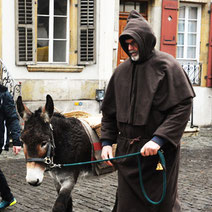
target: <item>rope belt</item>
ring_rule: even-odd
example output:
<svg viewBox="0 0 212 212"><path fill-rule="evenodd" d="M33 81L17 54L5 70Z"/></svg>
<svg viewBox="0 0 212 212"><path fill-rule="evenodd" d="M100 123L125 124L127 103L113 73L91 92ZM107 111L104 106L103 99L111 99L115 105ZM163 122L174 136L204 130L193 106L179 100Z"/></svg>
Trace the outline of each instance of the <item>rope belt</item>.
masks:
<svg viewBox="0 0 212 212"><path fill-rule="evenodd" d="M163 200L166 194L166 168L165 159L163 153L160 151L158 151L158 153L162 167L163 167L163 190L162 195L160 200L156 202L150 199L147 194L145 190L142 177L141 164L140 160L141 154L140 152L128 154L127 155L119 156L112 158L108 159L91 161L74 163L68 164L54 164L54 167L62 167L75 166L88 164L102 162L106 161L110 161L119 159L124 158L135 156L137 156L138 163L139 175L140 186L145 198L147 199L147 201L154 205L156 205L160 204Z"/></svg>

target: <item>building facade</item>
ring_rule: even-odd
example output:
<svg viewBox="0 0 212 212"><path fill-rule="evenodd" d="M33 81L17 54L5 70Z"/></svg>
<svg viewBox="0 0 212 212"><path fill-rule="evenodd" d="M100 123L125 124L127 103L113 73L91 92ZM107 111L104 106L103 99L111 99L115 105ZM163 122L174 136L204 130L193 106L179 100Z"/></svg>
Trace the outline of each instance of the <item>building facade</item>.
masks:
<svg viewBox="0 0 212 212"><path fill-rule="evenodd" d="M0 0L0 56L10 76L20 86L23 99L30 107L35 109L45 101L46 94L50 94L54 98L56 108L61 112L68 112L72 110L82 110L92 113L98 113L100 100L96 95L98 91L102 92L106 89L108 81L117 65L124 61L127 57L120 47L118 40L119 34L123 31L129 12L134 8L145 17L151 24L157 38L156 48L171 54L180 62L187 73L194 87L196 94L193 107L193 124L199 126L212 124L212 49L211 0L94 0L16 0L12 1ZM4 70L0 75L1 79L8 76Z"/></svg>

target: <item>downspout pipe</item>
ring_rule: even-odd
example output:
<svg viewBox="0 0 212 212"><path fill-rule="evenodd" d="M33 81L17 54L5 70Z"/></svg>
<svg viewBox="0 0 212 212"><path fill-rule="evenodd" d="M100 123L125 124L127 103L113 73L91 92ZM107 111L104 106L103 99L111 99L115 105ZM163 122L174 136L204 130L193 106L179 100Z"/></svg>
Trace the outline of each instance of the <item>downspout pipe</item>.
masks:
<svg viewBox="0 0 212 212"><path fill-rule="evenodd" d="M212 4L211 2L210 9L210 25L209 40L208 58L208 65L207 80L207 84L206 82L207 87L212 87Z"/></svg>

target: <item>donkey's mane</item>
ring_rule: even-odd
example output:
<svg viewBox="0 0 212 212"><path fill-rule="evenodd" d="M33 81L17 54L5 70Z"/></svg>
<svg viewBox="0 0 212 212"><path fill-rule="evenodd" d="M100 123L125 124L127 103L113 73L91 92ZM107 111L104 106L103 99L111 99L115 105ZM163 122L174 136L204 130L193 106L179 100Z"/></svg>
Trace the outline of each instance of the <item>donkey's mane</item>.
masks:
<svg viewBox="0 0 212 212"><path fill-rule="evenodd" d="M40 116L42 112L42 108L40 106L38 109L34 111L34 117L36 117ZM59 118L64 118L66 117L62 114L58 112L54 112L53 116Z"/></svg>
<svg viewBox="0 0 212 212"><path fill-rule="evenodd" d="M66 117L62 114L57 112L54 112L53 116L56 117L60 118L64 118Z"/></svg>

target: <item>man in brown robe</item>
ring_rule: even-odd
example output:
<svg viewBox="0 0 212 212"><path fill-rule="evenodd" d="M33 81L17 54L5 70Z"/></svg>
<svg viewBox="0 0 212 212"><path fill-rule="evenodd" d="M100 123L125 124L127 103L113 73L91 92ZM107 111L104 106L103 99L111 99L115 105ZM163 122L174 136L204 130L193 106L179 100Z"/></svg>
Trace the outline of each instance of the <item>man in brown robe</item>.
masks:
<svg viewBox="0 0 212 212"><path fill-rule="evenodd" d="M169 54L155 50L156 39L149 24L140 14L133 10L128 17L128 22L123 32L120 37L120 42L122 47L129 57L125 62L118 66L110 80L102 106L103 115L101 132L102 152L102 159L112 158L112 144L117 143L116 157L117 156L138 152L141 152L141 158L143 183L147 194L152 201L159 201L161 197L163 189L163 184L162 171L155 170L159 159L157 153L159 149L163 150L166 163L166 173L167 181L166 196L160 205L153 205L146 200L141 190L139 182L138 163L136 157L130 157L118 160L116 163L118 171L118 186L116 203L113 212L177 212L181 211L177 193L177 182L179 169L180 147L180 141L190 115L192 100L195 95L193 89L187 76L177 61ZM110 161L108 164L112 165Z"/></svg>

